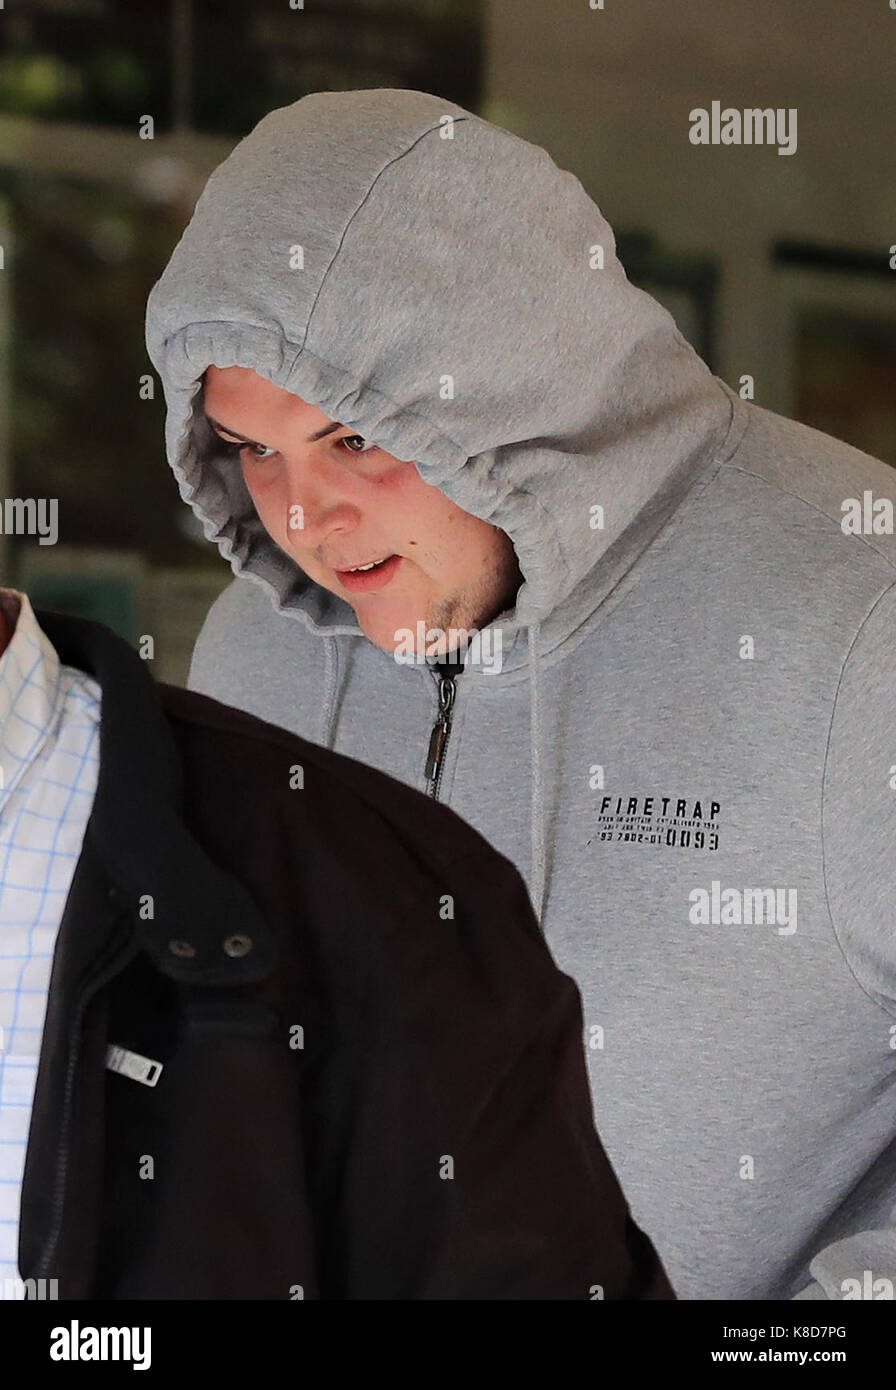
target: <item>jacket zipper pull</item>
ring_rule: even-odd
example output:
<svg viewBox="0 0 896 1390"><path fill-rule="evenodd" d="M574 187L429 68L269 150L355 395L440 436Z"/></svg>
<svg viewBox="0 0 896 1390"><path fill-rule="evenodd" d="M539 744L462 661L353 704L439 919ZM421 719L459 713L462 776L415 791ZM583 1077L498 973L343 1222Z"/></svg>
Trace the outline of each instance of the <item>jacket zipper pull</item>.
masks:
<svg viewBox="0 0 896 1390"><path fill-rule="evenodd" d="M454 678L441 676L439 683L439 709L430 737L425 772L426 778L433 784L432 791L436 790L441 770L444 753L451 727L451 711L453 706L456 690Z"/></svg>
<svg viewBox="0 0 896 1390"><path fill-rule="evenodd" d="M163 1069L163 1063L134 1052L120 1045L108 1044L106 1050L106 1067L116 1073L152 1087L156 1085Z"/></svg>

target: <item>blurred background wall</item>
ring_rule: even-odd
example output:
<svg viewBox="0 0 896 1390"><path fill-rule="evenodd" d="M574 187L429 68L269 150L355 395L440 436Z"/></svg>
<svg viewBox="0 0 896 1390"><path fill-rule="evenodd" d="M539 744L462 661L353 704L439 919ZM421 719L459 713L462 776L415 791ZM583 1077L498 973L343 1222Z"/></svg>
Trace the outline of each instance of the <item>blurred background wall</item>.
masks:
<svg viewBox="0 0 896 1390"><path fill-rule="evenodd" d="M574 172L611 222L628 276L662 301L715 372L758 403L815 426L896 465L896 0L754 0L749 6L730 0L407 0L5 0L0 27L0 498L58 498L59 541L41 546L36 535L0 535L0 581L26 589L35 604L98 617L132 640L155 635L154 675L180 684L204 613L232 572L194 527L164 459L164 402L143 347L144 306L210 172L266 112L314 90L381 86L419 88L447 97L548 149L557 164ZM796 110L796 151L781 156L774 145L692 145L690 112L722 107Z"/></svg>

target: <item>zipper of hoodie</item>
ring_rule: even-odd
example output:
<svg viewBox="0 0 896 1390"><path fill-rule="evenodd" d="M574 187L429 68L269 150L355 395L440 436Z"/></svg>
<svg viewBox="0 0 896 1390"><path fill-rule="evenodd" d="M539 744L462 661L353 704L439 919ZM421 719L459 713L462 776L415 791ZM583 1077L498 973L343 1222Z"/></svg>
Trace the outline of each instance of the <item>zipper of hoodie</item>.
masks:
<svg viewBox="0 0 896 1390"><path fill-rule="evenodd" d="M69 1154L69 1132L75 1076L80 1056L81 1028L86 1008L97 993L139 949L139 944L134 937L123 950L120 941L115 942L116 949L111 960L91 981L78 1000L69 1036L70 1041L69 1056L64 1087L61 1122L54 1183L50 1232L43 1252L37 1264L36 1278L45 1278L48 1274L61 1232Z"/></svg>
<svg viewBox="0 0 896 1390"><path fill-rule="evenodd" d="M438 801L439 791L444 763L445 752L452 727L452 712L456 696L456 676L433 672L438 688L439 706L430 736L425 769L425 775L430 783L428 794Z"/></svg>

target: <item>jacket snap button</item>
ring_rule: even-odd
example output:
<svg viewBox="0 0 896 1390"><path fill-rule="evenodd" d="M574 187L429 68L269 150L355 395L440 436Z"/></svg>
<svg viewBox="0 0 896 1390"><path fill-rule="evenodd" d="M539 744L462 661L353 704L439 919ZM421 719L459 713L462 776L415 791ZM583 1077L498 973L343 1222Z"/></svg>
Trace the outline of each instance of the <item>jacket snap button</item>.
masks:
<svg viewBox="0 0 896 1390"><path fill-rule="evenodd" d="M252 940L247 936L238 934L227 937L223 944L223 948L226 954L231 957L241 957L247 954L252 948Z"/></svg>
<svg viewBox="0 0 896 1390"><path fill-rule="evenodd" d="M168 949L170 953L176 956L184 958L194 957L196 954L196 949L191 943L181 940L173 940L168 943Z"/></svg>

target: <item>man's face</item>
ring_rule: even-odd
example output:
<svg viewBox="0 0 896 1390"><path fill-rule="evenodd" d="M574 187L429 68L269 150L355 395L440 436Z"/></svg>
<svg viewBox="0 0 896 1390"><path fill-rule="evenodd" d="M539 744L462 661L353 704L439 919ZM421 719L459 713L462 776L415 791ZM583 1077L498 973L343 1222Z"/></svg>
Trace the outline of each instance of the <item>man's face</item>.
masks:
<svg viewBox="0 0 896 1390"><path fill-rule="evenodd" d="M459 508L434 487L423 482L412 462L399 460L328 418L322 411L244 367L209 367L204 375L203 404L212 428L237 451L245 481L260 519L272 539L314 581L352 605L363 633L377 646L393 653L401 629L417 632L418 621L439 630L480 628L511 606L522 579L513 545L505 532ZM458 644L448 636L425 646L428 655L438 655ZM351 575L348 568L388 560L381 570Z"/></svg>

